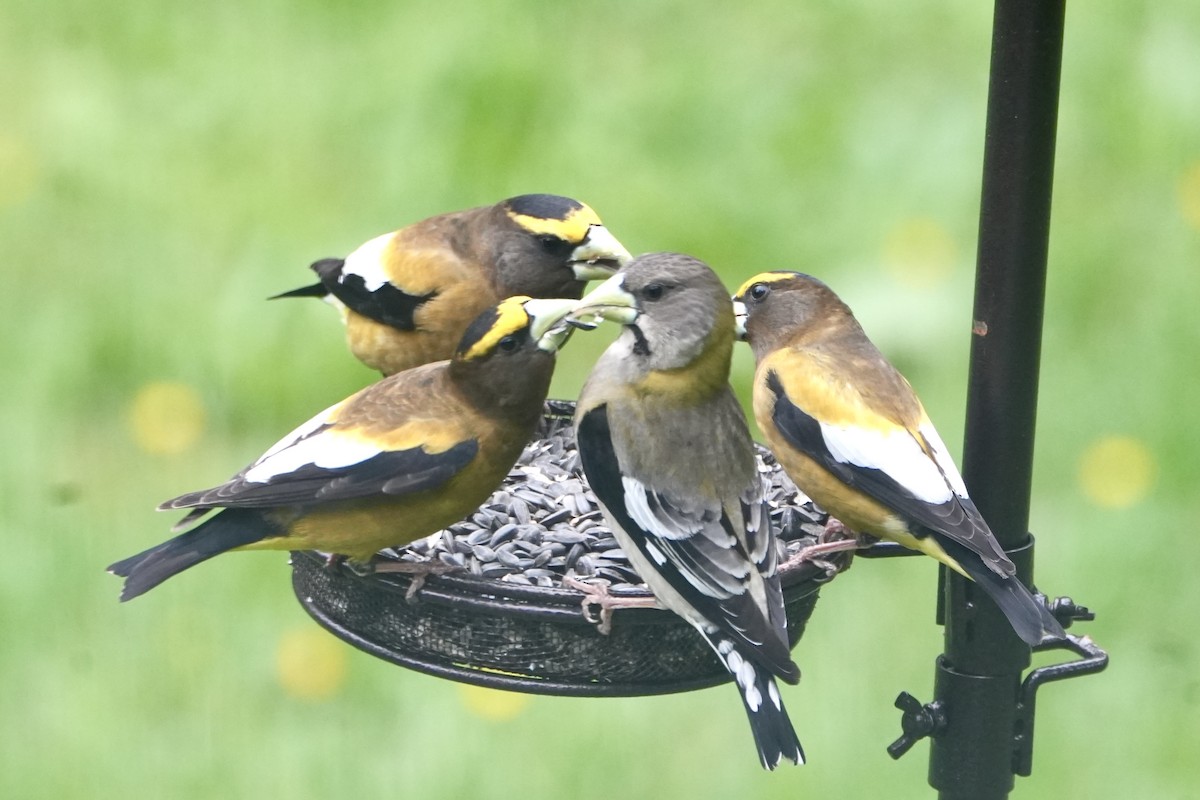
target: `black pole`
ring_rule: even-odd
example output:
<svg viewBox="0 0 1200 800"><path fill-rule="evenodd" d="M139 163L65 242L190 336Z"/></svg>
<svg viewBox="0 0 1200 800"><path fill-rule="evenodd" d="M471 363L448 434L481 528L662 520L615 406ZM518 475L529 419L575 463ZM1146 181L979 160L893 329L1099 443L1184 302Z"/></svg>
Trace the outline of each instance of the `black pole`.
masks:
<svg viewBox="0 0 1200 800"><path fill-rule="evenodd" d="M963 471L971 495L1027 585L1032 581L1033 545L1028 526L1035 421L1065 0L998 0L995 4ZM1002 614L973 584L953 573L944 574L945 651L936 663L935 700L945 711L945 728L931 742L929 781L943 800L1005 798L1013 787L1018 695L1022 672L1029 666L1031 651L1013 632Z"/></svg>

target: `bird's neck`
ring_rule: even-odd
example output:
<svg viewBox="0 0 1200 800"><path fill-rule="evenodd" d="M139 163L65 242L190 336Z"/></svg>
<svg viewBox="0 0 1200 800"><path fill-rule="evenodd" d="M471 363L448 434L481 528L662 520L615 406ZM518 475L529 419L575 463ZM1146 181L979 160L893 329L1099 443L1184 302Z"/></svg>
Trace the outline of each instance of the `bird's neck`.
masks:
<svg viewBox="0 0 1200 800"><path fill-rule="evenodd" d="M549 355L524 369L518 370L496 368L480 369L474 364L451 361L449 375L459 393L470 405L483 415L522 427L535 425L542 412L543 404L548 393L554 366L554 358Z"/></svg>
<svg viewBox="0 0 1200 800"><path fill-rule="evenodd" d="M819 348L843 345L856 348L866 337L861 327L851 315L833 315L808 325L798 331L782 332L784 341L778 343L803 348Z"/></svg>
<svg viewBox="0 0 1200 800"><path fill-rule="evenodd" d="M732 327L721 326L712 332L698 356L685 366L675 368L651 370L632 387L638 394L651 394L670 398L677 403L689 405L705 402L727 387L731 364L733 337Z"/></svg>

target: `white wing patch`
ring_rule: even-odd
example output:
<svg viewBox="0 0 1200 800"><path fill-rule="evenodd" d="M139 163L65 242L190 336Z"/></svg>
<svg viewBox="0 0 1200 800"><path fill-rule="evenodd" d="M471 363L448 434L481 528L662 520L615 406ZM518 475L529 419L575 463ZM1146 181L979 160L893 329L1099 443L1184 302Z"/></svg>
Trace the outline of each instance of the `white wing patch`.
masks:
<svg viewBox="0 0 1200 800"><path fill-rule="evenodd" d="M952 496L952 489L937 462L929 458L911 434L901 428L885 432L861 428L846 428L820 423L822 434L827 448L834 459L841 463L882 471L921 501L936 505L949 501Z"/></svg>
<svg viewBox="0 0 1200 800"><path fill-rule="evenodd" d="M331 432L310 435L324 423L336 406L302 426L269 450L242 476L245 481L252 483L266 483L277 477L294 472L308 465L328 469L334 469L352 466L379 454L380 448L360 439Z"/></svg>
<svg viewBox="0 0 1200 800"><path fill-rule="evenodd" d="M361 245L344 259L343 274L352 273L362 278L367 291L374 292L390 281L382 269L385 252L392 242L395 234L389 233L374 238Z"/></svg>
<svg viewBox="0 0 1200 800"><path fill-rule="evenodd" d="M700 531L702 527L698 522L689 526L670 527L665 525L649 506L647 489L643 483L632 477L622 475L622 482L626 509L632 519L644 530L652 535L663 539L674 540L686 539Z"/></svg>
<svg viewBox="0 0 1200 800"><path fill-rule="evenodd" d="M666 564L667 559L660 549L651 542L646 542L646 551L659 566Z"/></svg>
<svg viewBox="0 0 1200 800"><path fill-rule="evenodd" d="M339 402L319 413L307 421L298 426L274 444L257 459L253 466L256 466L288 447L309 436L323 425L327 424L333 420L335 413L343 403Z"/></svg>
<svg viewBox="0 0 1200 800"><path fill-rule="evenodd" d="M947 448L932 424L925 422L917 429L924 437L933 452L934 459L944 475L954 493L961 498L968 498L967 490L959 471L947 452Z"/></svg>

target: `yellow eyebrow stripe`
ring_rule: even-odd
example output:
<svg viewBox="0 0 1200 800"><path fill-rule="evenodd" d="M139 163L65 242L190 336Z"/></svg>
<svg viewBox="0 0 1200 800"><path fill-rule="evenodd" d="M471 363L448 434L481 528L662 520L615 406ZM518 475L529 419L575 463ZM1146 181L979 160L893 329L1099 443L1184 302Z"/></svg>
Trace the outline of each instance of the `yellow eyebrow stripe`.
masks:
<svg viewBox="0 0 1200 800"><path fill-rule="evenodd" d="M511 211L506 212L518 225L534 234L548 234L556 236L571 244L578 244L585 239L591 226L603 224L597 214L584 203L578 208L569 213L565 219L546 219L515 213Z"/></svg>
<svg viewBox="0 0 1200 800"><path fill-rule="evenodd" d="M528 326L530 320L523 303L531 299L527 296L514 296L504 300L495 309L495 319L490 328L463 354L462 359L469 360L479 358L491 352L503 337L517 332Z"/></svg>
<svg viewBox="0 0 1200 800"><path fill-rule="evenodd" d="M751 286L757 283L771 283L784 281L795 277L794 273L783 271L773 271L760 273L750 278L742 284L734 294L735 298L744 296Z"/></svg>

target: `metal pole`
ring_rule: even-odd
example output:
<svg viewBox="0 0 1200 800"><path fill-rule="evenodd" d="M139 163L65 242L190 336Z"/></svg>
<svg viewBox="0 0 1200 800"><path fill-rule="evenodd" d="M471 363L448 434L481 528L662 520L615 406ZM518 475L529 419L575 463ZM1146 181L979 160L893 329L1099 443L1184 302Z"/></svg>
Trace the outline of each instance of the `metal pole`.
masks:
<svg viewBox="0 0 1200 800"><path fill-rule="evenodd" d="M1032 580L1033 545L1028 526L1035 421L1065 0L998 0L995 4L963 471L970 493L1000 542L1017 564L1022 581ZM968 581L953 573L943 574L945 649L937 664L934 699L945 710L945 729L931 741L929 781L943 800L1005 798L1013 787L1015 730L1021 674L1030 665L1030 649L1016 637L1000 611Z"/></svg>

